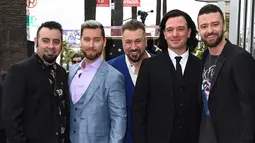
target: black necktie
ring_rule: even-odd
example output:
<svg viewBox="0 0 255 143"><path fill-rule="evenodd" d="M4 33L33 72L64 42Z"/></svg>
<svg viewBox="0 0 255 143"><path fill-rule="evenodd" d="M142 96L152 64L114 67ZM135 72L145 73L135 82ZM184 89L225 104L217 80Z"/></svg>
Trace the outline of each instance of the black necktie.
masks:
<svg viewBox="0 0 255 143"><path fill-rule="evenodd" d="M183 58L181 56L177 56L175 57L176 61L176 71L179 76L182 76L182 69L180 64L180 60Z"/></svg>

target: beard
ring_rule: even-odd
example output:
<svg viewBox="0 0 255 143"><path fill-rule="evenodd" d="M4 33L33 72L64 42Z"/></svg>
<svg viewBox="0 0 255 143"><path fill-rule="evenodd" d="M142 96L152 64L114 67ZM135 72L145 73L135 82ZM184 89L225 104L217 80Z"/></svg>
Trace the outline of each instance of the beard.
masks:
<svg viewBox="0 0 255 143"><path fill-rule="evenodd" d="M141 53L141 51L137 49L133 50L131 50L130 49L129 54L127 54L128 57L130 61L135 62L139 62L142 58L143 57L145 52ZM138 55L132 55L132 52L138 52Z"/></svg>
<svg viewBox="0 0 255 143"><path fill-rule="evenodd" d="M50 64L54 63L56 61L57 57L58 56L48 56L44 54L42 58L43 58L44 61Z"/></svg>
<svg viewBox="0 0 255 143"><path fill-rule="evenodd" d="M102 52L102 50L97 52L94 54L90 54L84 50L82 50L82 51L84 55L88 60L92 60L92 61L96 59L101 56ZM88 50L93 50L91 51L95 50L92 48Z"/></svg>
<svg viewBox="0 0 255 143"><path fill-rule="evenodd" d="M213 33L206 35L208 36L213 35L217 35L218 37L215 42L211 42L207 40L205 39L207 38L202 38L201 36L202 41L204 42L205 46L210 47L215 47L219 45L219 44L222 40L224 36L224 32L222 31L219 36L217 33Z"/></svg>

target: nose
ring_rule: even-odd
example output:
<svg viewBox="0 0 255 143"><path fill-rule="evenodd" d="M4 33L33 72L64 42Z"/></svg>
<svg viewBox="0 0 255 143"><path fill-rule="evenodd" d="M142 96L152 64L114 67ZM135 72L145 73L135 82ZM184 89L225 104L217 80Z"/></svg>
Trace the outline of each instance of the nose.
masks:
<svg viewBox="0 0 255 143"><path fill-rule="evenodd" d="M89 43L89 47L93 47L94 43L92 39Z"/></svg>
<svg viewBox="0 0 255 143"><path fill-rule="evenodd" d="M174 37L178 35L178 33L176 29L174 29L172 34L173 34Z"/></svg>
<svg viewBox="0 0 255 143"><path fill-rule="evenodd" d="M208 26L208 30L207 28L208 33L212 33L213 30L211 26Z"/></svg>
<svg viewBox="0 0 255 143"><path fill-rule="evenodd" d="M54 45L53 41L49 43L48 48L52 49L53 47L54 49Z"/></svg>

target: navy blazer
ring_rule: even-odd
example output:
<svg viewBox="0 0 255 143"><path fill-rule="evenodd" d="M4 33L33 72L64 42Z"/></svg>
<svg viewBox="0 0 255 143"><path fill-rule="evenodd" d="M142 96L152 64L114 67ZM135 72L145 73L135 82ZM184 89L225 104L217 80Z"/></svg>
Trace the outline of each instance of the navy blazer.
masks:
<svg viewBox="0 0 255 143"><path fill-rule="evenodd" d="M109 64L111 65L123 74L125 78L126 95L127 113L127 129L125 139L125 143L133 143L132 135L131 124L131 114L132 100L134 92L134 85L131 78L125 59L125 54L123 54L115 58L108 61ZM154 56L155 55L149 52L150 56Z"/></svg>

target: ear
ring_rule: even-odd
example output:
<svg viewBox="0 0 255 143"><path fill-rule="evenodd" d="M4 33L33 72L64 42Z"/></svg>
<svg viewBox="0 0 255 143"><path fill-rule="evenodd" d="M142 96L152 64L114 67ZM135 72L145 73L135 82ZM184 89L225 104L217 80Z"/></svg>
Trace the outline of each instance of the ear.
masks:
<svg viewBox="0 0 255 143"><path fill-rule="evenodd" d="M145 35L145 45L146 47L144 48L147 48L147 37Z"/></svg>
<svg viewBox="0 0 255 143"><path fill-rule="evenodd" d="M225 21L224 24L224 32L228 32L225 30L227 30L226 23Z"/></svg>
<svg viewBox="0 0 255 143"><path fill-rule="evenodd" d="M166 35L166 31L164 30L163 32L165 40L166 39L167 39Z"/></svg>
<svg viewBox="0 0 255 143"><path fill-rule="evenodd" d="M191 28L189 28L188 31L188 38L190 38L191 32Z"/></svg>
<svg viewBox="0 0 255 143"><path fill-rule="evenodd" d="M108 39L104 38L104 48L105 48L107 40Z"/></svg>
<svg viewBox="0 0 255 143"><path fill-rule="evenodd" d="M38 38L36 36L34 39L34 44L36 47L37 49L38 45Z"/></svg>

